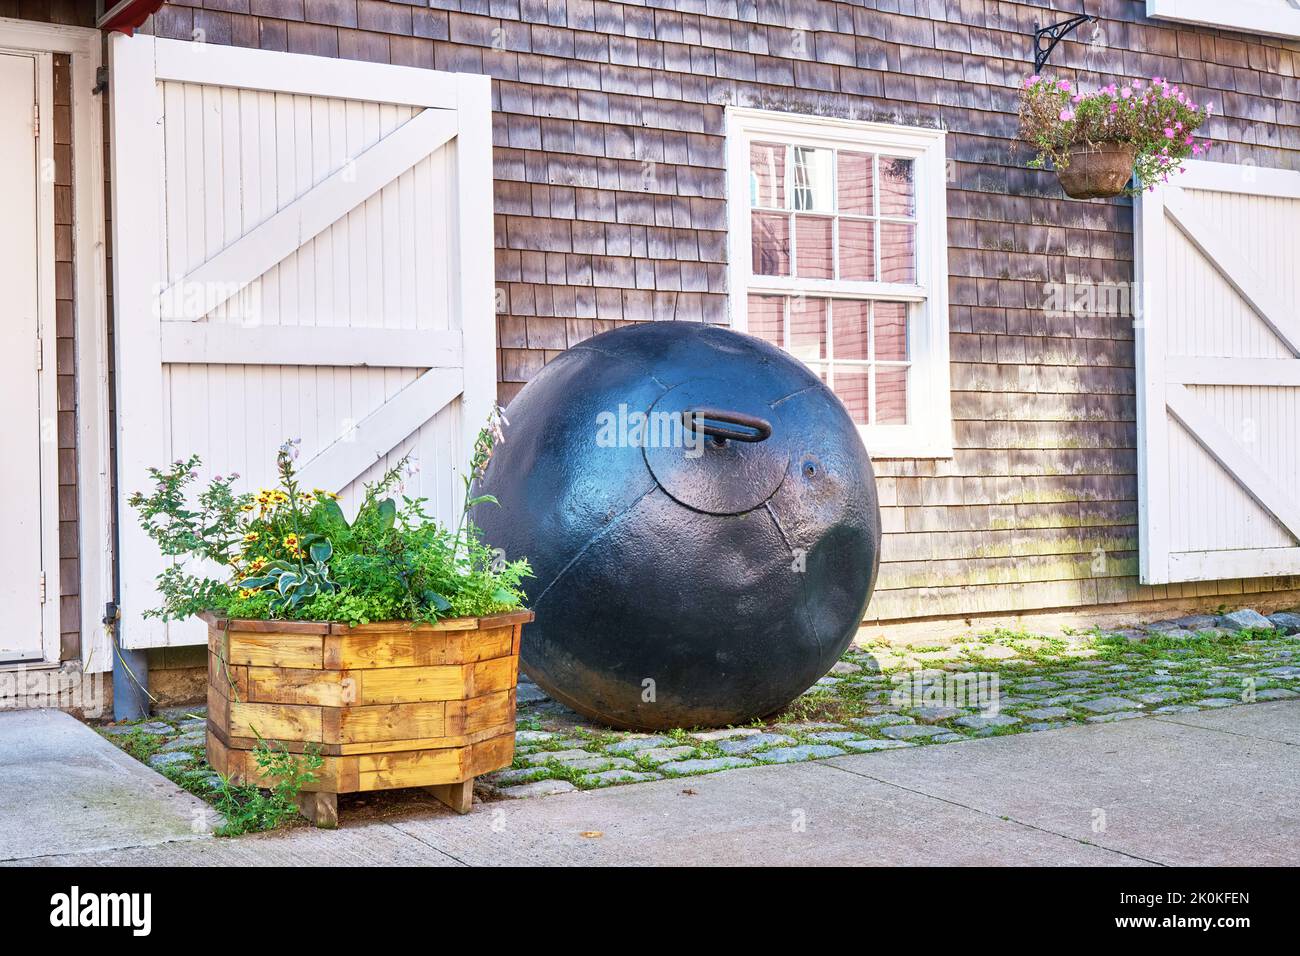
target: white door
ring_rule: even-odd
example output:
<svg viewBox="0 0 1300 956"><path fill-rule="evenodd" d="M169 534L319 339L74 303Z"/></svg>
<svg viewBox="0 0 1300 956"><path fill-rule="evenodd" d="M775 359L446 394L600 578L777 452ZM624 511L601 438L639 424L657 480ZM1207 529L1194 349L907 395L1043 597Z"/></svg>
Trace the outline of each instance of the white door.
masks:
<svg viewBox="0 0 1300 956"><path fill-rule="evenodd" d="M1137 213L1139 286L1144 304L1137 330L1141 581L1150 584L1300 574L1300 258L1300 172L1194 161L1173 185L1143 195Z"/></svg>
<svg viewBox="0 0 1300 956"><path fill-rule="evenodd" d="M0 191L0 289L4 289L4 347L0 349L0 406L4 411L0 467L0 606L5 612L5 624L0 629L0 663L44 658L44 581L42 505L43 455L40 334L42 313L41 224L39 219L42 191L38 187L38 143L36 133L38 78L45 61L38 55L0 53L0 169L5 173L5 186Z"/></svg>
<svg viewBox="0 0 1300 956"><path fill-rule="evenodd" d="M113 185L122 638L128 648L202 642L205 630L194 622L166 625L140 615L158 603L153 580L163 564L156 548L140 531L124 497L147 486L147 469L198 453L204 458L204 475L240 473L246 489L274 483L275 450L285 439L299 439L302 484L342 493L345 509L355 505L360 486L409 453L419 464L404 493L427 497L439 517L453 522L461 505L459 471L495 397L490 87L485 77L117 34L111 39Z"/></svg>

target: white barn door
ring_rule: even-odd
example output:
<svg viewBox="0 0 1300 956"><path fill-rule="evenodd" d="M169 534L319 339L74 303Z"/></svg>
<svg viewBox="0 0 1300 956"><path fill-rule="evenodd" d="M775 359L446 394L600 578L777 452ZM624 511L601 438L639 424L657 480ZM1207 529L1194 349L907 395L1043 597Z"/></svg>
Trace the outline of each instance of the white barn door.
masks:
<svg viewBox="0 0 1300 956"><path fill-rule="evenodd" d="M299 439L302 484L338 492L354 508L361 486L409 453L417 467L403 491L429 498L438 516L454 522L461 506L459 471L495 397L490 91L485 77L117 34L112 39L112 130L120 596L123 646L135 648L201 642L206 634L195 622L164 624L141 614L158 603L153 579L163 565L156 547L142 532L125 498L148 485L147 469L200 453L206 477L238 471L246 489L273 484L275 450L285 439Z"/></svg>
<svg viewBox="0 0 1300 956"><path fill-rule="evenodd" d="M1142 195L1136 216L1138 272L1143 308L1137 334L1141 581L1150 584L1300 574L1300 298L1300 172L1193 161L1176 183Z"/></svg>

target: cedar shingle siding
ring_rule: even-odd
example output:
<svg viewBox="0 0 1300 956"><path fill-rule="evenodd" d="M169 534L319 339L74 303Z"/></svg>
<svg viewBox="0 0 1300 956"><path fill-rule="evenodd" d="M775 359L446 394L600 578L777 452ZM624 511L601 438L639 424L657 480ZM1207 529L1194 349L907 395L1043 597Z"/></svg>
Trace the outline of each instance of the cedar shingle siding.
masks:
<svg viewBox="0 0 1300 956"><path fill-rule="evenodd" d="M53 56L53 123L56 332L55 350L57 406L59 550L58 588L60 607L60 659L72 659L80 653L80 535L77 490L77 452L75 314L74 298L73 193L71 59L66 53ZM47 571L47 587L51 595L56 591Z"/></svg>
<svg viewBox="0 0 1300 956"><path fill-rule="evenodd" d="M621 322L670 319L727 323L724 110L725 104L947 128L950 314L956 453L952 461L878 461L885 526L885 560L871 617L891 618L1225 594L1294 585L1290 580L1142 588L1137 583L1134 351L1131 317L1046 314L1044 283L1132 281L1133 213L1129 200L1084 203L1064 200L1053 176L1024 169L1025 154L1012 155L1017 84L1030 71L1033 25L1065 17L1045 3L897 0L860 5L809 0L666 0L658 5L570 0L433 0L433 8L374 0L209 0L201 7L170 3L153 19L156 33L172 37L488 74L493 82L500 393L505 403L558 351ZM1206 132L1219 142L1211 159L1295 168L1300 145L1297 43L1150 22L1141 0L1089 0L1087 11L1102 16L1099 45L1066 41L1048 69L1093 88L1113 76L1167 76L1219 108Z"/></svg>

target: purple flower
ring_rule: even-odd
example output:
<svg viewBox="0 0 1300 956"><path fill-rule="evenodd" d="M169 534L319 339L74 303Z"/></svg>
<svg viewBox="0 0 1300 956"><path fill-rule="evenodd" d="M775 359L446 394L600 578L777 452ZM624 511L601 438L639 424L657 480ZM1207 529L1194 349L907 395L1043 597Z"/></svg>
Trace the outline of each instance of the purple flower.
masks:
<svg viewBox="0 0 1300 956"><path fill-rule="evenodd" d="M1120 90L1120 94L1121 98L1127 100L1132 96L1132 90L1129 86L1125 86Z"/></svg>
<svg viewBox="0 0 1300 956"><path fill-rule="evenodd" d="M1071 89L1071 84L1069 80L1063 79L1057 82L1058 89L1064 92L1069 92Z"/></svg>
<svg viewBox="0 0 1300 956"><path fill-rule="evenodd" d="M1073 119L1075 114L1072 110L1067 108L1061 110L1059 114L1059 119L1063 121L1069 121Z"/></svg>
<svg viewBox="0 0 1300 956"><path fill-rule="evenodd" d="M1171 139L1174 137L1174 130L1167 126L1164 130L1164 134L1166 138Z"/></svg>

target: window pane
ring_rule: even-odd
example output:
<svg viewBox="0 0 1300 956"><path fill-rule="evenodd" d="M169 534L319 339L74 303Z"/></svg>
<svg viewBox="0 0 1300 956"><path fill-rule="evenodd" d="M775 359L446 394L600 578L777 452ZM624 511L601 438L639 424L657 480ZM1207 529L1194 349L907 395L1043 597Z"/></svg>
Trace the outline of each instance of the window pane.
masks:
<svg viewBox="0 0 1300 956"><path fill-rule="evenodd" d="M749 295L747 311L748 332L780 347L784 347L784 298L780 296Z"/></svg>
<svg viewBox="0 0 1300 956"><path fill-rule="evenodd" d="M789 351L796 357L806 362L815 362L826 358L826 334L827 300L800 296L790 298L790 338Z"/></svg>
<svg viewBox="0 0 1300 956"><path fill-rule="evenodd" d="M753 212L752 217L752 270L757 275L790 275L790 251L789 216L784 214Z"/></svg>
<svg viewBox="0 0 1300 956"><path fill-rule="evenodd" d="M876 366L876 423L884 425L901 425L907 423L907 368Z"/></svg>
<svg viewBox="0 0 1300 956"><path fill-rule="evenodd" d="M845 213L868 215L874 215L873 200L874 190L872 164L873 154L842 151L838 153L838 211Z"/></svg>
<svg viewBox="0 0 1300 956"><path fill-rule="evenodd" d="M868 334L871 310L871 303L867 301L837 299L833 303L831 313L833 356L835 360L868 360Z"/></svg>
<svg viewBox="0 0 1300 956"><path fill-rule="evenodd" d="M834 208L833 199L832 164L833 150L795 146L793 150L794 158L792 190L793 196L793 208L798 210L831 212Z"/></svg>
<svg viewBox="0 0 1300 956"><path fill-rule="evenodd" d="M854 422L864 425L869 423L869 375L867 367L844 366L836 364L834 368L834 392L844 404Z"/></svg>
<svg viewBox="0 0 1300 956"><path fill-rule="evenodd" d="M910 217L915 213L914 182L914 161L910 159L892 158L882 157L880 161L880 214L884 216L895 216Z"/></svg>
<svg viewBox="0 0 1300 956"><path fill-rule="evenodd" d="M881 281L885 282L914 284L916 280L915 259L915 224L881 222L880 227L881 255Z"/></svg>
<svg viewBox="0 0 1300 956"><path fill-rule="evenodd" d="M785 209L785 170L787 147L782 144L752 143L750 150L750 174L751 206L758 206Z"/></svg>
<svg viewBox="0 0 1300 956"><path fill-rule="evenodd" d="M840 278L853 280L872 281L875 277L875 220L857 220L841 218L839 222L839 244L838 251Z"/></svg>
<svg viewBox="0 0 1300 956"><path fill-rule="evenodd" d="M875 332L875 359L883 361L908 361L907 322L907 307L906 303L886 302L876 302L874 310Z"/></svg>
<svg viewBox="0 0 1300 956"><path fill-rule="evenodd" d="M829 217L802 215L796 215L796 275L807 278L833 278L832 238L833 234L833 220Z"/></svg>

